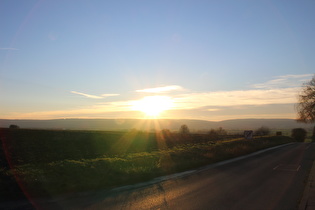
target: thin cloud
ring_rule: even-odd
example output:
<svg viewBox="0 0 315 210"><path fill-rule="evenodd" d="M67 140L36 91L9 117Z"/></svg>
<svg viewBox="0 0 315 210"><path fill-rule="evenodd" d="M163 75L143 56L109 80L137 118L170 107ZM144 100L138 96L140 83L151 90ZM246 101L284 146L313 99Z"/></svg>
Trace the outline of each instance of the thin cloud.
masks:
<svg viewBox="0 0 315 210"><path fill-rule="evenodd" d="M129 103L125 102L107 102L109 103L104 103L100 105L95 105L89 106L82 108L76 108L65 110L43 111L36 112L22 113L15 113L10 116L10 118L23 119L51 119L63 117L67 117L65 118L72 117L79 118L84 117L105 116L111 115L113 113L126 113L128 112L135 113L131 111Z"/></svg>
<svg viewBox="0 0 315 210"><path fill-rule="evenodd" d="M296 95L300 88L283 88L285 89L251 90L223 91L212 92L198 93L193 93L189 94L179 95L174 99L174 109L194 109L207 106L225 107L230 106L256 105L277 104L281 104L296 103Z"/></svg>
<svg viewBox="0 0 315 210"><path fill-rule="evenodd" d="M297 96L302 86L296 86L296 87L242 90L207 92L186 92L188 93L178 92L172 93L170 97L173 103L171 108L165 113L165 117L177 117L171 113L183 113L182 117L190 117L197 116L199 111L203 111L204 117L214 116L221 117L224 115L230 115L236 117L241 112L237 112L235 116L231 113L226 113L222 115L222 111L226 108L253 106L259 106L268 105L272 106L278 104L295 104L297 101ZM112 116L125 116L125 115L137 117L140 112L131 110L133 103L140 99L135 98L121 101L103 102L90 106L74 108L70 110L66 110L26 113L18 113L18 118L28 118L33 117L42 118L71 117L84 117L103 116L107 117ZM178 90L185 90L182 87L173 85L148 89L139 90L136 92L153 93L157 93ZM92 95L75 91L71 91L71 93L94 99L98 99L119 95L117 94ZM288 75L286 76L278 77L278 82L284 81L288 78L302 79L309 78L313 75ZM292 110L292 113L281 113L281 117L290 117L294 115ZM273 113L267 116L270 113L258 113L260 114L264 114L268 117L276 116ZM277 113L277 117L280 117L280 113ZM249 115L252 113L243 113ZM252 115L258 116L257 113Z"/></svg>
<svg viewBox="0 0 315 210"><path fill-rule="evenodd" d="M180 86L176 85L172 85L168 86L165 86L153 88L144 89L140 90L136 90L136 92L149 93L158 93L174 91L182 90L184 89Z"/></svg>
<svg viewBox="0 0 315 210"><path fill-rule="evenodd" d="M253 88L262 89L269 89L282 88L297 87L301 87L302 84L309 80L310 80L313 75L314 74L305 74L301 75L289 75L279 76L272 80L266 81L268 82L252 85Z"/></svg>
<svg viewBox="0 0 315 210"><path fill-rule="evenodd" d="M101 99L114 96L118 96L120 94L103 94L100 96L88 94L75 91L69 91L72 93L79 95L81 95L88 98L97 99Z"/></svg>
<svg viewBox="0 0 315 210"><path fill-rule="evenodd" d="M84 96L88 98L98 99L102 99L104 97L93 95L87 94L75 91L72 91L70 92L75 94Z"/></svg>
<svg viewBox="0 0 315 210"><path fill-rule="evenodd" d="M101 95L103 98L115 96L119 96L121 94L103 94Z"/></svg>
<svg viewBox="0 0 315 210"><path fill-rule="evenodd" d="M222 109L208 109L205 111L213 112L220 111Z"/></svg>
<svg viewBox="0 0 315 210"><path fill-rule="evenodd" d="M243 115L245 114L237 115L224 115L212 116L205 119L207 119L213 121L220 121L228 119L294 119L295 117L294 113L285 113L275 114L271 113L273 114L251 114Z"/></svg>
<svg viewBox="0 0 315 210"><path fill-rule="evenodd" d="M0 50L18 50L20 49L14 48L0 48Z"/></svg>
<svg viewBox="0 0 315 210"><path fill-rule="evenodd" d="M300 78L311 77L314 75L312 74L303 74L301 75L287 75L281 76L279 77L286 78L298 78L296 79Z"/></svg>

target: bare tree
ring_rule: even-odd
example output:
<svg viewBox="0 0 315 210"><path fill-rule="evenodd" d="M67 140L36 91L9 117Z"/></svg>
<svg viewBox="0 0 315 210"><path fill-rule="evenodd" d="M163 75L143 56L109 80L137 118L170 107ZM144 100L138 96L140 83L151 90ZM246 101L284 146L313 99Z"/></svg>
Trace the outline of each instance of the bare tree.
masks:
<svg viewBox="0 0 315 210"><path fill-rule="evenodd" d="M224 136L228 135L227 134L227 131L221 127L217 128L219 129L211 129L208 134L211 140L212 139L218 138Z"/></svg>
<svg viewBox="0 0 315 210"><path fill-rule="evenodd" d="M299 95L299 101L297 107L298 118L297 119L298 122L309 123L314 123L315 121L315 76L307 83L305 83L300 94ZM313 142L315 139L315 128L314 126L313 133L313 138L312 136Z"/></svg>
<svg viewBox="0 0 315 210"><path fill-rule="evenodd" d="M181 125L181 126L179 130L179 133L182 134L189 134L190 132L188 126L185 124Z"/></svg>

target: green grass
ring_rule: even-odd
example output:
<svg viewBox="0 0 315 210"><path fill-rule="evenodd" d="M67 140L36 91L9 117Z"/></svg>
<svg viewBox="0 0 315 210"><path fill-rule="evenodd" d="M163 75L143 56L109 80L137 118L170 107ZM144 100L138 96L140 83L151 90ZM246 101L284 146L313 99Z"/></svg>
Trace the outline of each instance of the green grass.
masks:
<svg viewBox="0 0 315 210"><path fill-rule="evenodd" d="M167 136L156 135L151 133L130 132L65 131L30 130L5 130L1 129L3 148L12 168L1 168L0 173L15 177L24 189L36 196L48 195L110 188L145 181L160 176L183 171L254 152L266 148L291 142L292 138L281 136L263 137L251 140L240 139L242 138L216 141L208 141L206 136L182 136L178 134L174 134Z"/></svg>

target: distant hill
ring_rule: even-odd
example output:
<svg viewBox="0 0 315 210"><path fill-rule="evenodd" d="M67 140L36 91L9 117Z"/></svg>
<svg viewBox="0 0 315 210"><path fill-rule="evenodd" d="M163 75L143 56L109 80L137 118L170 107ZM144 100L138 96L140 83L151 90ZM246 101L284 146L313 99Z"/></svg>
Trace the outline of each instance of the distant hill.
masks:
<svg viewBox="0 0 315 210"><path fill-rule="evenodd" d="M221 127L228 130L239 130L256 129L262 126L265 126L271 129L290 129L300 127L308 129L315 125L299 123L292 119L240 119L220 121L216 122L212 121L180 119L162 119L156 120L134 119L65 119L43 120L16 120L0 119L0 127L8 128L12 124L18 125L21 128L50 129L59 129L82 130L128 130L132 129L147 130L155 130L168 129L172 131L178 131L181 125L186 124L191 131L196 131L209 130L212 128L217 128Z"/></svg>

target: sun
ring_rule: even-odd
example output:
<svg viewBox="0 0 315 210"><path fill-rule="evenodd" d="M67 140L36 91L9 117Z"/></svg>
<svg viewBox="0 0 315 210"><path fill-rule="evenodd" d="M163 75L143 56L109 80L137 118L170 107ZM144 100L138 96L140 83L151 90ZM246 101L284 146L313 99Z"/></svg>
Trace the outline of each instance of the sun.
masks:
<svg viewBox="0 0 315 210"><path fill-rule="evenodd" d="M172 100L170 97L166 96L147 96L139 100L133 102L132 107L133 110L141 111L141 112L145 113L147 117L154 118L155 118L159 117L162 112L168 110L172 108L173 104Z"/></svg>

